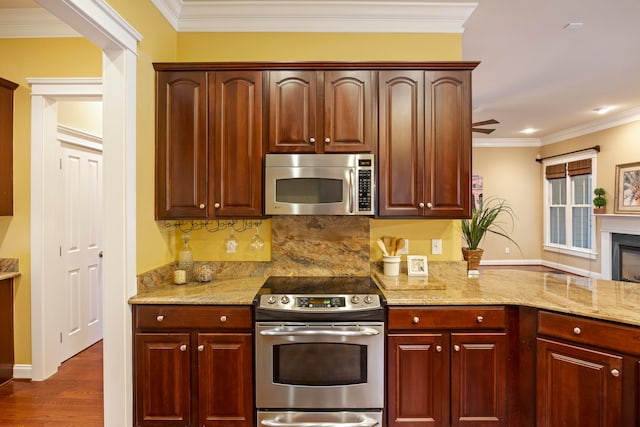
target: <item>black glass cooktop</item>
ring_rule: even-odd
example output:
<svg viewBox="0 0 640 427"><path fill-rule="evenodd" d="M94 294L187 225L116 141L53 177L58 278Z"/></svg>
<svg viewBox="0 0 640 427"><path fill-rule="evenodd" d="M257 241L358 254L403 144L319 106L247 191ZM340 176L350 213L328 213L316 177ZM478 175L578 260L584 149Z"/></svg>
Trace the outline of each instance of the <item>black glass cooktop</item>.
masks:
<svg viewBox="0 0 640 427"><path fill-rule="evenodd" d="M328 277L306 276L301 277L297 276L272 276L267 279L258 294L264 294L287 295L293 294L300 295L353 295L380 294L378 287L370 277L366 276L332 276Z"/></svg>

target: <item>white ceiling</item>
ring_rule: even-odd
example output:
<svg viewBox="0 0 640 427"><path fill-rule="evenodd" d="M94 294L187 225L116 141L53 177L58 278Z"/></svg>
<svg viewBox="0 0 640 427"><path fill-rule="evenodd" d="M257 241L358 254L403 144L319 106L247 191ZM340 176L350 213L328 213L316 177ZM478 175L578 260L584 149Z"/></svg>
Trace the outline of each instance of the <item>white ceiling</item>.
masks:
<svg viewBox="0 0 640 427"><path fill-rule="evenodd" d="M474 144L536 145L549 143L623 123L640 119L640 85L634 81L640 77L640 0L478 0L474 3L455 0L348 0L150 0L178 31L239 31L434 32L463 32L463 59L482 61L473 74L473 121L495 118L500 122L492 135L474 134ZM74 32L54 19L33 0L0 0L0 37L73 36ZM598 117L593 110L605 106L614 107L608 115ZM525 135L520 131L528 127L539 129L536 133ZM583 23L575 30L563 29L569 23Z"/></svg>

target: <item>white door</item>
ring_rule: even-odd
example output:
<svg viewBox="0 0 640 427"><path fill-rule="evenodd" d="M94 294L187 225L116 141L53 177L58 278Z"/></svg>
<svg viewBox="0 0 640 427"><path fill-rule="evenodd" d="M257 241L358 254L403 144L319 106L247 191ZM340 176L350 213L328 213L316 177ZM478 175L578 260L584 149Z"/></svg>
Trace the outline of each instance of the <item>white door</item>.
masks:
<svg viewBox="0 0 640 427"><path fill-rule="evenodd" d="M102 223L102 152L92 147L60 142L61 210L61 218L58 222L61 227L61 242L60 253L63 270L63 301L61 309L64 324L61 336L63 362L101 339L103 322L102 303Z"/></svg>

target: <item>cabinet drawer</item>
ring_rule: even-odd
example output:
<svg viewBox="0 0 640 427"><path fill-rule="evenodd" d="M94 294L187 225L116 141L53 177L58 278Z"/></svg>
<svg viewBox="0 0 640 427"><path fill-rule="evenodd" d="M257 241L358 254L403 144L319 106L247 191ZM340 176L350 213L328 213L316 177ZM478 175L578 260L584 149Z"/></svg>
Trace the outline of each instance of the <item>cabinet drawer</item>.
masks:
<svg viewBox="0 0 640 427"><path fill-rule="evenodd" d="M578 343L582 343L635 355L640 354L640 328L615 324L573 316L540 311L538 315L538 334L562 339Z"/></svg>
<svg viewBox="0 0 640 427"><path fill-rule="evenodd" d="M135 328L141 330L176 329L193 328L223 330L229 329L238 330L252 330L252 309L248 306L214 306L138 305L134 307L136 312L135 321Z"/></svg>
<svg viewBox="0 0 640 427"><path fill-rule="evenodd" d="M398 329L402 330L413 329L505 329L506 318L505 307L390 307L388 313L389 330Z"/></svg>

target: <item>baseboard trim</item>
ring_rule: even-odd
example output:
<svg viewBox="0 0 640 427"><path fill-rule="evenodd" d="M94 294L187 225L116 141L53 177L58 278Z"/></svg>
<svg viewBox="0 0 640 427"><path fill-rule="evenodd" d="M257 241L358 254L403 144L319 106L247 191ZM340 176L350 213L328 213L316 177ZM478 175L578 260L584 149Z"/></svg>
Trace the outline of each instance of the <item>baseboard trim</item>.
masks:
<svg viewBox="0 0 640 427"><path fill-rule="evenodd" d="M13 371L13 375L14 379L32 379L32 365L30 364L15 364L14 367Z"/></svg>

